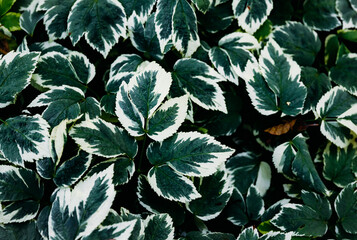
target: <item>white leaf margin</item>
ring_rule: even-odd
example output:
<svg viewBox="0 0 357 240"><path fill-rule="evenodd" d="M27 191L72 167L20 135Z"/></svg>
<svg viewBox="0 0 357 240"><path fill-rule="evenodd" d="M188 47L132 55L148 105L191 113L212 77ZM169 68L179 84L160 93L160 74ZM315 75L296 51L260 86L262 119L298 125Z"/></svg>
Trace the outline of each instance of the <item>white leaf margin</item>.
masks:
<svg viewBox="0 0 357 240"><path fill-rule="evenodd" d="M171 201L176 201L184 203L188 202L201 197L201 193L200 195L197 190L192 181L191 181L186 177L182 175L176 171L172 169L171 170L176 174L180 181L182 181L193 189L193 191L187 196L183 196L179 198L174 198L173 196L169 195L164 195L160 188L158 187L157 182L156 175L155 173L151 174L152 171L155 171L153 167L149 172L147 176L148 181L153 190L160 196Z"/></svg>
<svg viewBox="0 0 357 240"><path fill-rule="evenodd" d="M188 106L188 95L184 95L176 98L172 98L168 100L159 107L156 111L165 111L172 107L176 105L178 106L178 113L174 121L174 124L162 131L154 134L148 134L149 137L156 141L162 141L167 138L173 135L178 129L184 121L187 114ZM152 117L154 117L156 113L154 113ZM148 126L149 128L150 130L150 126Z"/></svg>
<svg viewBox="0 0 357 240"><path fill-rule="evenodd" d="M357 124L356 126L357 120L357 103L356 103L352 105L350 109L349 109L338 117L337 120L337 122L343 125L351 130L355 133L357 134ZM345 119L348 118L352 117L353 115L356 119L356 123L355 123L350 120Z"/></svg>
<svg viewBox="0 0 357 240"><path fill-rule="evenodd" d="M169 162L166 164L176 171L187 176L194 177L206 177L211 175L215 173L219 168L235 151L235 150L222 144L209 135L196 132L179 132L174 145L175 146L181 142L200 139L200 140L205 142L205 144L211 144L216 145L220 147L224 150L229 150L224 152L214 152L216 153L209 152L212 157L209 162L201 163L195 163L196 169L200 173L186 173L188 172L183 173L176 169L174 165Z"/></svg>

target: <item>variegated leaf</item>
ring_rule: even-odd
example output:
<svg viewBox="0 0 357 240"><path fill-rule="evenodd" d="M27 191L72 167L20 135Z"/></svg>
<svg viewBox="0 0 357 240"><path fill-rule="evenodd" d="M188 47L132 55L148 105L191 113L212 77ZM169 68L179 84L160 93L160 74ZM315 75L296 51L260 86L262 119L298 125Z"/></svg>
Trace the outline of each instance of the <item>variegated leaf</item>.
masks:
<svg viewBox="0 0 357 240"><path fill-rule="evenodd" d="M152 165L159 166L166 163L178 173L189 176L208 176L213 174L218 168L224 162L233 154L234 150L216 141L213 137L196 132L180 132L162 142L155 142L150 144L147 150L147 156Z"/></svg>
<svg viewBox="0 0 357 240"><path fill-rule="evenodd" d="M137 152L138 148L137 144L135 139L130 136L125 130L98 118L97 119L87 120L79 124L74 126L69 133L70 135L80 147L82 149L89 153L109 158L112 157L116 157L122 155L126 155L132 158L134 158Z"/></svg>
<svg viewBox="0 0 357 240"><path fill-rule="evenodd" d="M143 61L143 60L139 55L133 54L122 54L111 64L110 71L110 79L114 78L117 74L124 73L136 72L136 71L138 67Z"/></svg>
<svg viewBox="0 0 357 240"><path fill-rule="evenodd" d="M351 182L355 181L355 175L353 169L353 165L357 164L357 153L356 149L351 145L345 148L340 148L330 143L326 147L323 153L323 164L324 162L323 174L324 178L333 182L337 186L342 188L346 186Z"/></svg>
<svg viewBox="0 0 357 240"><path fill-rule="evenodd" d="M238 24L246 31L251 34L252 34L258 30L260 26L264 23L273 8L273 0L233 0L232 5L234 15L238 20Z"/></svg>
<svg viewBox="0 0 357 240"><path fill-rule="evenodd" d="M114 186L112 182L113 172L113 166L110 167L101 172L94 175L77 184L72 191L67 188L63 188L58 191L51 210L49 218L49 239L58 239L60 236L65 239L79 239L82 237L90 235L106 217L114 200L115 194Z"/></svg>
<svg viewBox="0 0 357 240"><path fill-rule="evenodd" d="M194 0L191 2L193 2L198 10L205 14L208 11L215 1L213 0Z"/></svg>
<svg viewBox="0 0 357 240"><path fill-rule="evenodd" d="M33 76L34 82L44 88L53 88L62 86L66 85L79 88L84 92L86 88L82 81L85 82L85 80L81 80L75 71L74 67L67 57L63 54L58 52L49 52L43 55L42 55L38 63L36 71Z"/></svg>
<svg viewBox="0 0 357 240"><path fill-rule="evenodd" d="M284 205L279 213L273 218L271 222L276 226L282 230L286 232L292 231L297 234L305 236L313 236L315 237L324 235L328 229L327 222L331 216L332 212L331 207L327 199L322 197L315 193L311 192L303 191L302 194L302 198L305 205L299 204L295 204L289 203Z"/></svg>
<svg viewBox="0 0 357 240"><path fill-rule="evenodd" d="M150 118L154 112L159 106L168 93L172 82L171 75L164 70L160 65L154 62L150 62L143 70L133 77L130 80L128 84L128 93L132 102L135 106L141 115L145 118Z"/></svg>
<svg viewBox="0 0 357 240"><path fill-rule="evenodd" d="M5 224L12 223L16 223L28 221L35 218L40 208L40 206L38 202L31 200L26 200L22 201L12 202L4 208L0 210L0 222Z"/></svg>
<svg viewBox="0 0 357 240"><path fill-rule="evenodd" d="M173 44L177 50L181 52L185 57L190 57L197 49L200 45L200 43L197 26L197 21L196 16L194 11L190 5L186 0L176 0L176 5L173 12L172 21L173 34L172 39Z"/></svg>
<svg viewBox="0 0 357 240"><path fill-rule="evenodd" d="M342 25L343 29L354 28L356 28L357 24L357 10L356 6L351 4L351 0L336 0L336 9L340 18L342 19Z"/></svg>
<svg viewBox="0 0 357 240"><path fill-rule="evenodd" d="M25 52L21 53L17 52L11 52L1 57L0 58L0 108L3 108L15 102L17 94L27 87L30 83L31 77L36 67L37 61L38 63L39 53L35 52L29 53ZM21 68L17 67L21 65Z"/></svg>
<svg viewBox="0 0 357 240"><path fill-rule="evenodd" d="M108 239L129 239L129 236L130 237L136 222L136 220L131 220L133 221L123 222L107 226L102 226L94 230L90 235L83 237L83 240L87 240Z"/></svg>
<svg viewBox="0 0 357 240"><path fill-rule="evenodd" d="M44 0L40 7L41 9L46 10L44 17L44 22L46 29L48 35L51 40L62 39L66 38L69 34L67 28L67 21L70 11L72 7L76 0Z"/></svg>
<svg viewBox="0 0 357 240"><path fill-rule="evenodd" d="M351 109L354 104L357 104L357 98L351 95L341 87L336 86L328 92L322 96L317 105L316 108L317 117L321 118L322 120L320 129L323 135L329 140L338 146L342 148L347 147L349 140L353 138L350 133L349 129L337 122L337 118L339 118L344 113ZM351 123L347 120L346 125ZM343 118L340 119L344 122Z"/></svg>
<svg viewBox="0 0 357 240"><path fill-rule="evenodd" d="M259 49L260 45L255 37L247 33L239 32L235 32L228 34L221 38L218 43L219 46L226 49L244 49L248 50L255 49Z"/></svg>
<svg viewBox="0 0 357 240"><path fill-rule="evenodd" d="M204 221L207 221L216 218L222 211L231 197L234 188L230 179L225 169L219 169L215 174L203 179L200 183L198 192L203 196L190 202L186 205L187 209L191 212L197 217Z"/></svg>
<svg viewBox="0 0 357 240"><path fill-rule="evenodd" d="M111 49L118 41L120 36L126 37L126 17L124 9L122 5L119 1L109 0L102 1L88 0L77 0L72 7L68 17L68 31L71 33L70 38L73 44L75 45L83 35L90 46L102 54L105 59Z"/></svg>
<svg viewBox="0 0 357 240"><path fill-rule="evenodd" d="M357 96L357 86L355 82L355 77L357 73L357 71L355 67L357 63L357 54L355 53L350 53L342 56L338 59L336 65L330 69L329 75L332 81L333 81L344 88L350 93L356 96Z"/></svg>
<svg viewBox="0 0 357 240"><path fill-rule="evenodd" d="M135 15L138 16L140 22L143 24L145 23L154 6L156 2L156 0L138 0L134 1L130 0L118 0L120 1L125 11L127 18L130 22L132 17Z"/></svg>
<svg viewBox="0 0 357 240"><path fill-rule="evenodd" d="M12 166L5 165L1 165L0 170L0 201L18 201L22 200L31 199L40 200L43 195L43 186L40 181L39 177L32 171L24 168L19 168Z"/></svg>
<svg viewBox="0 0 357 240"><path fill-rule="evenodd" d="M303 22L308 26L316 30L321 31L329 31L337 27L342 26L338 16L336 9L336 0L309 0L304 2L304 11Z"/></svg>
<svg viewBox="0 0 357 240"><path fill-rule="evenodd" d="M77 118L80 114L80 107L79 102L85 97L84 92L80 89L75 87L65 86L55 87L50 90L39 95L30 103L28 107L35 107L48 106L42 114L43 118L53 127L54 127L61 123L64 119L72 120Z"/></svg>
<svg viewBox="0 0 357 240"><path fill-rule="evenodd" d="M296 178L301 184L309 189L313 189L317 192L327 195L331 194L326 187L320 178L318 173L313 162L309 152L307 143L306 142L307 138L300 134L299 134L290 142L284 143L275 148L273 155L273 161L278 171L283 173L290 178Z"/></svg>
<svg viewBox="0 0 357 240"><path fill-rule="evenodd" d="M90 62L86 55L82 53L74 51L71 51L68 56L68 58L71 63L78 78L82 83L87 84L94 78L95 74L95 66L91 63Z"/></svg>
<svg viewBox="0 0 357 240"><path fill-rule="evenodd" d="M144 240L151 240L158 239L173 240L174 238L174 228L173 224L172 219L168 214L158 214L156 215L151 215L146 218L144 222L145 228L145 236Z"/></svg>
<svg viewBox="0 0 357 240"><path fill-rule="evenodd" d="M238 240L258 240L259 238L258 230L252 227L250 227L245 229L239 234L239 235L237 239Z"/></svg>
<svg viewBox="0 0 357 240"><path fill-rule="evenodd" d="M140 21L139 17L134 13L130 19L128 23L128 27L130 39L133 46L138 50L145 54L149 55L154 59L159 61L163 59L165 53L169 50L170 44L168 44L163 53L162 51L161 53L160 44L155 31L154 14L150 15L147 21L144 26Z"/></svg>
<svg viewBox="0 0 357 240"><path fill-rule="evenodd" d="M278 109L282 111L286 115L294 116L301 113L307 93L307 89L300 80L300 74L301 70L298 64L287 55L285 55L280 47L272 39L262 51L259 59L259 63L265 80L272 91L279 100Z"/></svg>
<svg viewBox="0 0 357 240"><path fill-rule="evenodd" d="M357 223L355 220L357 216L357 211L355 207L355 206L357 199L357 194L356 190L357 186L357 182L353 182L349 184L348 184L338 195L334 203L334 206L338 217L344 230L348 233L353 234L357 234Z"/></svg>
<svg viewBox="0 0 357 240"><path fill-rule="evenodd" d="M44 16L44 12L40 9L41 0L34 0L30 2L30 4L26 7L21 7L20 10L25 12L21 13L20 22L20 27L28 34L32 36L34 32L35 28L37 24Z"/></svg>
<svg viewBox="0 0 357 240"><path fill-rule="evenodd" d="M317 55L320 50L321 46L321 42L316 32L301 23L292 21L288 21L285 25L277 27L275 29L272 33L272 38L278 43L285 53L291 55L294 60L301 66L309 66L313 64Z"/></svg>
<svg viewBox="0 0 357 240"><path fill-rule="evenodd" d="M188 93L191 100L200 106L206 109L213 110L218 110L227 113L226 105L224 99L223 92L217 83L217 82L226 80L213 69L205 63L201 61L194 59L180 59L175 63L174 67L174 71L172 74L173 81L177 84L182 87L185 92Z"/></svg>
<svg viewBox="0 0 357 240"><path fill-rule="evenodd" d="M63 121L52 129L50 136L50 140L51 158L57 163L58 163L62 156L64 148L64 146L67 140L67 123L71 121L65 120L63 120Z"/></svg>
<svg viewBox="0 0 357 240"><path fill-rule="evenodd" d="M214 47L210 49L209 54L210 59L217 71L229 81L234 83L238 86L238 76L234 69L233 65L231 64L229 56L225 49L223 49L219 47Z"/></svg>
<svg viewBox="0 0 357 240"><path fill-rule="evenodd" d="M141 136L145 134L144 128L145 126L145 121L144 117L140 114L138 110L129 97L128 92L129 92L127 83L123 81L116 96L115 114L117 115L119 120L122 125L130 135L135 136Z"/></svg>
<svg viewBox="0 0 357 240"><path fill-rule="evenodd" d="M271 115L279 111L278 105L277 98L273 91L269 87L267 83L264 79L260 71L259 66L251 62L248 62L246 68L246 88L253 105L258 112L264 115Z"/></svg>
<svg viewBox="0 0 357 240"><path fill-rule="evenodd" d="M92 157L93 156L83 151L79 151L77 155L77 156L74 157L66 161L60 166L58 168L53 179L54 183L58 186L60 187L64 186L70 186L77 182L83 175L88 169L91 163Z"/></svg>
<svg viewBox="0 0 357 240"><path fill-rule="evenodd" d="M350 109L349 109L337 118L337 122L343 125L351 130L355 133L357 133L357 103L354 103L351 107Z"/></svg>
<svg viewBox="0 0 357 240"><path fill-rule="evenodd" d="M49 129L50 127L44 119L38 115L32 116L27 116L21 115L16 117L7 119L4 124L0 125L0 149L7 160L14 164L22 166L24 165L24 161L32 162L41 158L50 157L50 138Z"/></svg>
<svg viewBox="0 0 357 240"><path fill-rule="evenodd" d="M188 96L184 94L184 96L176 98L172 98L167 101L161 105L149 120L148 125L148 133L147 131L148 136L156 141L162 141L167 138L173 135L178 129L184 121L187 113L188 105Z"/></svg>
<svg viewBox="0 0 357 240"><path fill-rule="evenodd" d="M158 195L167 199L176 201L184 203L191 201L202 196L197 192L195 187L192 182L186 177L178 173L165 164L161 166L151 168L148 174L148 179L149 183L152 188Z"/></svg>
<svg viewBox="0 0 357 240"><path fill-rule="evenodd" d="M177 0L158 0L157 7L157 9L155 13L155 29L160 45L161 52L164 52L167 45L172 38L173 30L173 23L172 25L173 19L173 15L177 4Z"/></svg>

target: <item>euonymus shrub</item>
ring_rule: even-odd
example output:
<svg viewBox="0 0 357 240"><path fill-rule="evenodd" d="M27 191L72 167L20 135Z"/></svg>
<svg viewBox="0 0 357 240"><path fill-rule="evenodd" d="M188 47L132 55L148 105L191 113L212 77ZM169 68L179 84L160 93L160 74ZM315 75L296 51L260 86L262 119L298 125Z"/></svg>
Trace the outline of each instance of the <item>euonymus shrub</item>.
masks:
<svg viewBox="0 0 357 240"><path fill-rule="evenodd" d="M133 240L166 239L196 240L223 239L253 240L302 239L357 239L357 143L357 50L357 0L139 0L2 0L0 4L0 192L0 239L62 239L66 240L129 239Z"/></svg>

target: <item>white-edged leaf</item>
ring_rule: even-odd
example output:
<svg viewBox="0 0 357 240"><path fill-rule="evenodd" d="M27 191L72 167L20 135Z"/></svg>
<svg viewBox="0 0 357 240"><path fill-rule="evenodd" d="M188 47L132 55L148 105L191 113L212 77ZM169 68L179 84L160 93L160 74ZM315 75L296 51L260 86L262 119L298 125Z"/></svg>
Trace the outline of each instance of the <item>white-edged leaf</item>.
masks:
<svg viewBox="0 0 357 240"><path fill-rule="evenodd" d="M177 50L181 52L185 57L190 57L197 49L200 45L200 43L197 26L197 21L196 16L194 11L190 5L186 0L174 0L177 2L173 13L172 20L172 24L173 34L172 38L173 44Z"/></svg>
<svg viewBox="0 0 357 240"><path fill-rule="evenodd" d="M300 80L300 75L301 69L297 63L287 55L284 54L282 50L276 42L271 39L261 52L259 60L259 64L261 68L263 76L269 87L274 93L279 100L278 108L286 115L294 116L301 113L307 93L307 90L305 86Z"/></svg>
<svg viewBox="0 0 357 240"><path fill-rule="evenodd" d="M273 8L273 0L233 0L232 5L234 15L238 20L238 24L246 31L251 34L252 34L258 30L260 26L264 23Z"/></svg>
<svg viewBox="0 0 357 240"><path fill-rule="evenodd" d="M74 67L69 60L64 54L57 52L53 52L51 51L41 56L38 62L36 71L33 75L34 82L44 88L50 88L59 87L65 85L71 86L79 88L84 92L86 88L79 78L75 71Z"/></svg>
<svg viewBox="0 0 357 240"><path fill-rule="evenodd" d="M321 31L329 31L334 29L342 25L340 21L335 7L337 1L333 0L308 0L304 2L304 11L303 22L308 26L316 30Z"/></svg>
<svg viewBox="0 0 357 240"><path fill-rule="evenodd" d="M0 108L3 108L15 102L17 94L27 87L30 83L31 77L36 67L37 61L38 63L39 53L37 52L21 52L14 52L12 51L1 57L0 58ZM21 65L21 68L17 67Z"/></svg>
<svg viewBox="0 0 357 240"><path fill-rule="evenodd" d="M72 7L68 17L68 31L71 33L70 38L74 46L84 34L87 42L91 47L99 52L106 58L111 49L118 41L120 36L126 37L126 17L124 9L122 5L119 1L111 0L98 1L92 0L77 0Z"/></svg>
<svg viewBox="0 0 357 240"><path fill-rule="evenodd" d="M227 113L227 110L223 94L223 92L217 83L217 82L226 80L212 68L205 63L201 61L194 59L187 59L181 59L176 62L174 66L174 71L172 75L173 80L182 87L185 92L189 94L190 99L197 104L202 107L209 110L217 110L222 112Z"/></svg>
<svg viewBox="0 0 357 240"><path fill-rule="evenodd" d="M357 133L357 103L354 103L354 105L352 105L350 109L349 109L338 117L337 120L337 122L343 125L351 130L356 133Z"/></svg>
<svg viewBox="0 0 357 240"><path fill-rule="evenodd" d="M29 199L33 199L40 200L43 195L43 187L40 183L40 179L33 171L23 168L19 168L12 166L5 165L1 165L0 170L0 201L16 201Z"/></svg>
<svg viewBox="0 0 357 240"><path fill-rule="evenodd" d="M116 158L111 159L104 161L103 161L93 166L87 174L87 176L91 176L94 174L99 172L113 164L114 164L114 173L113 182L114 186L121 185L128 183L129 181L133 176L135 172L135 165L133 159L131 159L127 157L118 157Z"/></svg>
<svg viewBox="0 0 357 240"><path fill-rule="evenodd" d="M247 64L245 71L246 76L245 78L247 91L253 105L257 111L263 115L271 115L279 111L277 104L278 104L276 95L274 93L269 87L263 77L258 65L254 63L249 61Z"/></svg>
<svg viewBox="0 0 357 240"><path fill-rule="evenodd" d="M68 55L70 51L69 50L69 49L56 42L52 41L47 41L43 42L35 42L28 46L29 50L33 51L37 51L41 52L41 55L43 55L49 52L53 52L53 51L61 53L65 55Z"/></svg>
<svg viewBox="0 0 357 240"><path fill-rule="evenodd" d="M20 22L20 27L28 34L32 36L34 32L35 28L37 24L44 16L44 12L40 10L40 5L42 0L34 0L30 2L30 4L26 7L21 7L20 10L25 12L21 13Z"/></svg>
<svg viewBox="0 0 357 240"><path fill-rule="evenodd" d="M296 204L288 203L282 206L282 208L278 214L271 220L272 223L283 231L288 232L292 231L296 234L304 236L315 236L313 237L323 236L326 232L328 228L327 223L332 213L331 207L327 199L321 197L317 194L312 192L302 191L302 197L305 205L300 204Z"/></svg>
<svg viewBox="0 0 357 240"><path fill-rule="evenodd" d="M257 178L255 184L256 188L261 196L264 196L269 188L270 186L272 176L271 175L271 169L269 164L263 161L261 162L260 162L258 174L257 173Z"/></svg>
<svg viewBox="0 0 357 240"><path fill-rule="evenodd" d="M145 126L145 120L143 116L139 112L129 97L128 92L129 92L127 83L123 81L116 96L115 107L115 114L117 115L120 122L124 128L128 131L130 135L135 136L141 136L145 134L144 128Z"/></svg>
<svg viewBox="0 0 357 240"><path fill-rule="evenodd" d="M256 228L250 227L245 229L239 234L239 235L237 239L238 240L258 240L259 238L258 230Z"/></svg>
<svg viewBox="0 0 357 240"><path fill-rule="evenodd" d="M95 66L91 63L90 62L86 55L82 53L74 51L71 51L68 56L68 58L74 68L74 70L79 79L82 83L87 84L94 78L95 74Z"/></svg>
<svg viewBox="0 0 357 240"><path fill-rule="evenodd" d="M226 167L232 180L232 184L240 193L245 195L251 185L257 183L258 185L257 179L260 167L262 163L258 156L251 152L241 152L228 159L226 163ZM264 188L262 185L261 189ZM258 186L257 189L260 189Z"/></svg>
<svg viewBox="0 0 357 240"><path fill-rule="evenodd" d="M96 119L87 120L79 124L74 126L69 133L70 135L80 147L82 149L89 153L108 158L112 157L116 157L125 154L132 158L136 155L138 148L137 144L135 139L128 135L128 134L125 130L98 118Z"/></svg>
<svg viewBox="0 0 357 240"><path fill-rule="evenodd" d="M357 216L357 210L355 206L357 201L357 194L356 190L357 186L357 182L355 182L348 184L339 194L334 202L334 206L338 217L344 230L348 233L352 234L356 234L357 232L357 223L355 220Z"/></svg>
<svg viewBox="0 0 357 240"><path fill-rule="evenodd" d="M39 95L27 106L30 107L35 107L48 106L42 114L43 118L53 127L56 126L66 119L71 120L76 119L80 114L80 107L79 102L85 97L84 93L81 89L74 87L64 85L60 87L55 87L50 90Z"/></svg>
<svg viewBox="0 0 357 240"><path fill-rule="evenodd" d="M123 54L116 58L116 59L111 65L110 70L110 74L109 79L110 79L114 78L117 74L121 73L125 73L136 72L136 71L138 67L143 61L143 60L139 55L135 54Z"/></svg>
<svg viewBox="0 0 357 240"><path fill-rule="evenodd" d="M356 8L352 7L355 5L352 5L350 0L336 0L336 9L340 18L342 19L342 25L343 29L354 28L356 28L357 24L357 13Z"/></svg>
<svg viewBox="0 0 357 240"><path fill-rule="evenodd" d="M122 222L107 226L102 226L94 230L90 235L83 237L83 240L87 240L108 239L119 239L117 240L124 239L129 239L136 223L136 220L131 220L133 221Z"/></svg>
<svg viewBox="0 0 357 240"><path fill-rule="evenodd" d="M253 36L247 33L239 32L234 32L229 34L228 34L221 38L218 43L219 46L226 49L244 49L248 50L255 49L259 49L260 45L257 39Z"/></svg>
<svg viewBox="0 0 357 240"><path fill-rule="evenodd" d="M2 209L0 209L0 223L8 224L9 223L16 223L28 221L35 218L39 210L40 206L38 202L31 200L24 200L26 201L21 201L13 202L8 205Z"/></svg>
<svg viewBox="0 0 357 240"><path fill-rule="evenodd" d="M150 144L147 150L147 156L149 160L153 165L158 166L165 163L167 164L177 172L184 175L191 176L209 176L216 172L219 166L223 163L233 154L234 150L220 143L210 136L196 132L180 132L162 142L155 142Z"/></svg>
<svg viewBox="0 0 357 240"><path fill-rule="evenodd" d="M165 50L165 48L169 42L172 38L173 30L173 15L177 2L177 0L158 0L157 3L155 15L155 29L160 45L160 47L162 54Z"/></svg>
<svg viewBox="0 0 357 240"><path fill-rule="evenodd" d="M154 215L151 215L146 218L144 222L145 228L145 236L144 240L153 240L158 239L173 240L174 238L174 228L172 218L167 214L158 214Z"/></svg>
<svg viewBox="0 0 357 240"><path fill-rule="evenodd" d="M63 39L68 36L67 23L68 16L72 7L76 0L44 0L40 7L47 10L44 16L44 22L46 29L48 35L51 40L59 39Z"/></svg>
<svg viewBox="0 0 357 240"><path fill-rule="evenodd" d="M320 178L318 173L313 162L309 152L307 143L306 142L307 138L300 134L299 134L291 142L287 142L280 145L274 150L273 156L273 160L274 164L278 171L284 173L287 177L292 179L296 178L302 185L317 192L327 195L331 194L330 193Z"/></svg>
<svg viewBox="0 0 357 240"><path fill-rule="evenodd" d="M123 5L123 9L125 10L128 21L130 22L133 15L136 15L143 25L146 21L156 2L156 0L138 0L134 1L130 0L120 0L121 4Z"/></svg>
<svg viewBox="0 0 357 240"><path fill-rule="evenodd" d="M239 226L243 226L247 224L249 221L249 219L246 213L247 210L244 198L240 192L237 188L234 188L231 198L231 204L229 204L226 208L226 213L228 222L229 221L235 225Z"/></svg>
<svg viewBox="0 0 357 240"><path fill-rule="evenodd" d="M265 210L264 201L262 197L259 192L259 191L255 185L251 185L249 189L247 194L246 199L247 216L252 220L258 220L263 214Z"/></svg>
<svg viewBox="0 0 357 240"><path fill-rule="evenodd" d="M197 217L204 221L207 221L216 218L222 211L231 197L234 188L226 170L224 168L219 170L215 174L203 179L200 183L198 190L202 197L194 200L186 204L187 209L191 212Z"/></svg>
<svg viewBox="0 0 357 240"><path fill-rule="evenodd" d="M0 125L0 149L7 160L14 164L23 166L25 161L32 162L41 158L50 157L50 142L49 125L40 115L30 116L21 115L16 117L7 119L4 124Z"/></svg>
<svg viewBox="0 0 357 240"><path fill-rule="evenodd" d="M59 124L52 129L50 136L50 141L51 157L57 164L62 157L64 146L67 140L67 123L71 121L69 121L65 119Z"/></svg>
<svg viewBox="0 0 357 240"><path fill-rule="evenodd" d="M56 192L56 196L52 204L48 218L48 239L52 240L63 239L75 239L76 234L79 227L79 221L75 212L72 206L70 206L71 200L71 192L69 188L63 188Z"/></svg>
<svg viewBox="0 0 357 240"><path fill-rule="evenodd" d="M87 153L83 151L79 151L77 155L74 157L66 161L60 166L58 167L54 177L53 180L56 185L60 187L64 187L73 185L75 182L79 180L88 169L91 163L92 157L92 155Z"/></svg>
<svg viewBox="0 0 357 240"><path fill-rule="evenodd" d="M81 102L80 101L80 106L81 114L87 119L94 119L101 116L101 109L100 102L93 97L88 97Z"/></svg>
<svg viewBox="0 0 357 240"><path fill-rule="evenodd" d="M49 239L58 239L60 236L64 239L79 239L84 236L86 236L93 232L106 217L114 200L115 194L114 186L112 182L113 174L113 165L101 172L95 174L78 183L73 189L72 191L68 188L61 188L57 191L55 199L53 203L49 218Z"/></svg>
<svg viewBox="0 0 357 240"><path fill-rule="evenodd" d="M148 181L153 190L160 196L165 198L169 200L172 200L184 203L191 201L202 196L197 192L195 187L192 182L186 177L178 173L166 165L161 165L163 166L155 167L151 168L148 174Z"/></svg>
<svg viewBox="0 0 357 240"><path fill-rule="evenodd" d="M226 50L218 47L214 47L210 49L209 53L209 57L214 66L221 75L225 77L228 81L232 82L238 85L238 78L237 74L234 69L234 68L231 64L228 53L227 54Z"/></svg>
<svg viewBox="0 0 357 240"><path fill-rule="evenodd" d="M76 239L78 239L82 236L88 235L104 220L108 213L113 202L116 193L112 181L114 171L113 169L113 165L107 168L107 169L92 176L78 183L74 188L71 193L71 200L70 204L73 210L75 208L75 212L79 221L79 227Z"/></svg>
<svg viewBox="0 0 357 240"><path fill-rule="evenodd" d="M215 1L213 0L194 0L191 2L193 2L198 10L205 14L211 7Z"/></svg>
<svg viewBox="0 0 357 240"><path fill-rule="evenodd" d="M349 129L337 122L337 118L339 118L343 113L347 112L347 114L352 113L347 111L352 108L353 105L357 104L357 99L342 88L343 87L336 86L322 96L318 103L316 107L316 111L317 117L321 118L322 120L320 129L323 135L329 140L338 146L342 148L346 147L348 144L350 139L354 138L350 133Z"/></svg>
<svg viewBox="0 0 357 240"><path fill-rule="evenodd" d="M329 76L334 82L341 86L353 95L357 96L357 86L355 82L355 77L357 73L357 71L355 67L357 63L357 54L355 53L348 53L338 58L336 65L330 69Z"/></svg>
<svg viewBox="0 0 357 240"><path fill-rule="evenodd" d="M287 21L285 25L276 27L272 33L271 38L275 40L283 50L287 54L291 55L294 61L295 61L301 66L309 66L313 64L317 55L321 48L321 42L317 33L309 27L299 22Z"/></svg>
<svg viewBox="0 0 357 240"><path fill-rule="evenodd" d="M178 129L184 121L187 113L188 107L188 97L189 96L185 95L180 97L175 98L171 98L161 105L149 120L148 125L148 133L147 131L148 136L156 141L162 141L167 138L173 135Z"/></svg>
<svg viewBox="0 0 357 240"><path fill-rule="evenodd" d="M154 191L150 185L146 176L144 175L139 175L138 180L137 195L140 205L150 212L155 214L164 213L168 213L173 219L176 224L183 223L185 219L185 211L182 211L183 209L180 203L174 202L167 199L161 197Z"/></svg>
<svg viewBox="0 0 357 240"><path fill-rule="evenodd" d="M159 106L168 93L172 82L171 74L166 72L160 65L155 62L151 62L141 71L133 77L130 80L128 84L128 93L132 102L138 110L141 115L145 118L150 118L154 112Z"/></svg>
<svg viewBox="0 0 357 240"><path fill-rule="evenodd" d="M346 186L351 182L355 181L355 175L353 170L353 166L357 161L357 153L356 149L351 144L345 148L340 148L330 143L328 143L323 153L323 164L324 162L323 174L324 178L333 182L337 186L342 188Z"/></svg>

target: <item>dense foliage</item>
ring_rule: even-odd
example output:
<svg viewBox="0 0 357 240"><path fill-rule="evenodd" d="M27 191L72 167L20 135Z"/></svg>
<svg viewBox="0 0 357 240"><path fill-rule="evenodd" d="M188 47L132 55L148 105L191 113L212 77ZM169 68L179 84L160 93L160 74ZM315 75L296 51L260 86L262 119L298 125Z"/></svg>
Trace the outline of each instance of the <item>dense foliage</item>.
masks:
<svg viewBox="0 0 357 240"><path fill-rule="evenodd" d="M103 239L157 240L162 239L198 240L319 239L357 239L357 81L357 0L53 0L0 0L0 239L98 240Z"/></svg>

